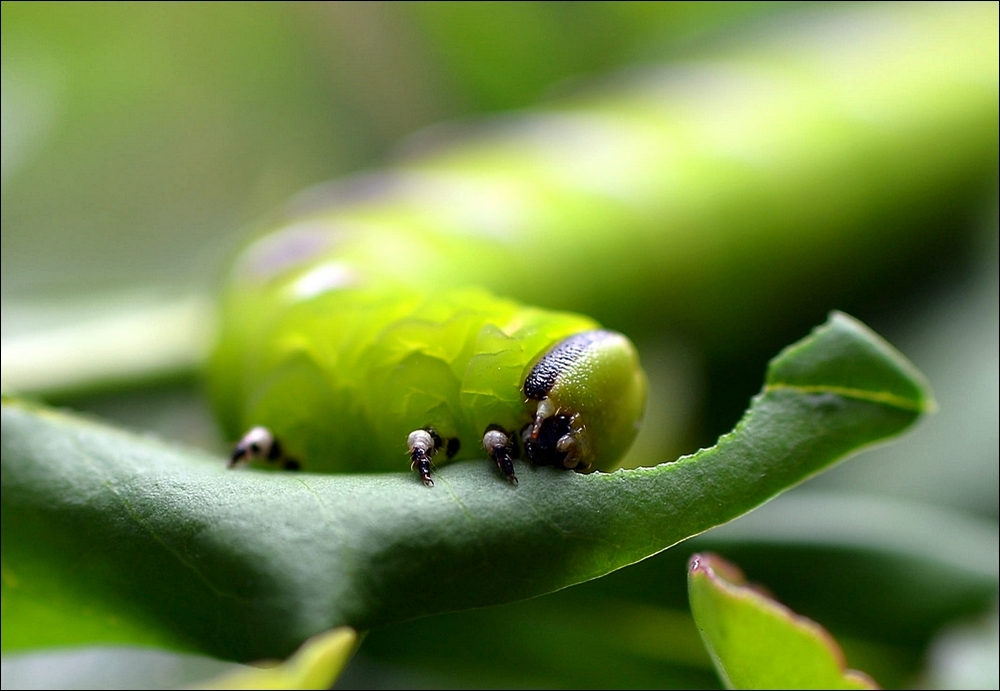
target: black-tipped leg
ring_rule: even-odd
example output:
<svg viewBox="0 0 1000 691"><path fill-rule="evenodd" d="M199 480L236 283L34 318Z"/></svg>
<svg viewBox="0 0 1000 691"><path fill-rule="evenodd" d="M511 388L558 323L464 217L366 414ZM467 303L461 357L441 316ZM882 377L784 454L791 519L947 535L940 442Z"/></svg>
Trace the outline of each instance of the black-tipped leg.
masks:
<svg viewBox="0 0 1000 691"><path fill-rule="evenodd" d="M418 472L425 486L433 488L434 482L430 475L431 469L431 461L437 449L441 444L440 438L430 430L420 429L410 433L407 440L408 452L411 459L411 469Z"/></svg>
<svg viewBox="0 0 1000 691"><path fill-rule="evenodd" d="M488 429L485 433L483 439L483 446L489 455L494 461L501 472L505 474L509 482L516 485L518 481L513 466L514 448L511 436L498 429Z"/></svg>
<svg viewBox="0 0 1000 691"><path fill-rule="evenodd" d="M249 463L255 461L264 461L288 470L301 470L301 464L295 459L286 456L282 446L268 428L259 426L251 429L236 445L227 464L230 469L242 463Z"/></svg>
<svg viewBox="0 0 1000 691"><path fill-rule="evenodd" d="M281 447L270 431L266 427L257 426L248 431L235 446L227 466L232 468L241 463L264 459L275 460L281 456Z"/></svg>
<svg viewBox="0 0 1000 691"><path fill-rule="evenodd" d="M241 449L239 444L237 444L233 451L227 464L227 467L231 469L235 467L247 458L246 453L243 449Z"/></svg>

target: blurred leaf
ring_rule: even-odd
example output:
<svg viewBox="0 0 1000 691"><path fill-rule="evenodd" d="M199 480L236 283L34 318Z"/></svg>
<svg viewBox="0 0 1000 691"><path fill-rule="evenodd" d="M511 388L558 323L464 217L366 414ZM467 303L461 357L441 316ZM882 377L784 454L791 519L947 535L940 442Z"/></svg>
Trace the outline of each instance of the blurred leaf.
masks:
<svg viewBox="0 0 1000 691"><path fill-rule="evenodd" d="M997 523L929 504L906 502L882 496L813 491L810 485L784 495L742 520L723 526L697 538L691 548L720 552L737 561L754 580L764 582L790 607L821 622L837 633L920 651L939 628L956 618L977 613L995 599L999 588Z"/></svg>
<svg viewBox="0 0 1000 691"><path fill-rule="evenodd" d="M123 689L135 690L171 689L200 682L244 667L238 663L223 661L201 655L161 649L123 645L119 646L96 645L85 647L57 648L14 653L4 652L0 668L3 689L78 689L82 691L93 689Z"/></svg>
<svg viewBox="0 0 1000 691"><path fill-rule="evenodd" d="M458 688L480 687L505 688L718 688L718 679L685 603L683 608L669 608L622 598L596 595L588 583L544 596L502 606L436 615L370 631L360 652L341 678L346 689L355 686L413 685ZM591 654L566 654L560 643L566 641L585 642ZM385 680L387 669L420 681L411 684ZM424 643L428 640L436 641L436 649L429 655Z"/></svg>
<svg viewBox="0 0 1000 691"><path fill-rule="evenodd" d="M355 632L346 627L322 633L307 641L287 661L259 661L250 666L218 660L194 654L125 646L99 646L39 651L3 656L3 688L46 689L96 689L240 688L330 688L354 650L359 639Z"/></svg>
<svg viewBox="0 0 1000 691"><path fill-rule="evenodd" d="M864 689L878 687L866 674L846 669L843 652L827 631L814 622L797 615L756 589L746 585L743 575L736 567L715 555L699 554L690 558L689 587L692 613L719 673L729 688L771 688Z"/></svg>
<svg viewBox="0 0 1000 691"><path fill-rule="evenodd" d="M231 672L191 688L207 689L327 689L331 687L350 658L358 642L357 633L348 627L342 627L311 637L286 661L270 666L262 665L258 668Z"/></svg>
<svg viewBox="0 0 1000 691"><path fill-rule="evenodd" d="M460 463L442 468L436 488L427 490L409 473L351 476L226 471L221 459L167 446L42 409L7 402L2 411L3 647L7 650L68 643L124 641L198 650L234 660L284 656L315 632L346 624L362 630L427 614L523 599L600 576L736 517L860 447L904 430L928 407L928 394L903 358L867 328L845 315L834 314L827 324L774 360L766 385L736 429L712 448L658 467L586 475L520 466L518 487L502 483L488 463ZM794 381L781 381L780 372L795 372ZM795 362L810 362L815 378ZM837 364L846 357L856 368Z"/></svg>
<svg viewBox="0 0 1000 691"><path fill-rule="evenodd" d="M628 61L637 42L676 45L677 32L703 36L716 27L769 8L748 2L725 6L628 4L460 4L329 3L185 4L75 6L71 4L3 3L3 222L2 287L5 296L157 284L208 286L229 246L224 236L266 211L303 186L371 163L402 137L427 124L469 113L479 92L512 92L532 97L555 80Z"/></svg>
<svg viewBox="0 0 1000 691"><path fill-rule="evenodd" d="M137 294L44 305L5 304L2 350L3 370L1 382L5 393L64 394L77 390L91 390L122 385L137 386L158 379L190 374L204 361L212 336L215 314L210 299L204 295L191 295L170 299Z"/></svg>
<svg viewBox="0 0 1000 691"><path fill-rule="evenodd" d="M459 96L478 109L490 110L511 109L525 106L559 81L632 60L640 53L655 53L658 57L687 43L691 44L736 23L765 13L788 11L780 2L728 2L714 3L682 2L660 3L628 2L553 3L538 2L473 4L421 2L407 5L406 10L429 37L429 48L448 68L448 80L458 85Z"/></svg>
<svg viewBox="0 0 1000 691"><path fill-rule="evenodd" d="M24 154L4 160L2 285L5 298L101 291L149 285L208 288L230 248L226 234L262 214L305 185L358 166L380 150L366 121L351 113L350 95L333 86L319 46L340 46L312 26L292 4L260 3L240 7L221 4L94 5L7 3L2 4L4 148L24 149Z"/></svg>
<svg viewBox="0 0 1000 691"><path fill-rule="evenodd" d="M948 505L956 509L976 511L995 520L1000 509L999 475L1000 431L996 422L1000 414L1000 257L997 201L994 197L978 230L981 235L974 265L954 284L936 290L932 298L892 327L892 339L933 382L941 412L900 443L876 450L869 463L842 466L818 480L822 488L872 493ZM939 540L934 547L949 551L947 540Z"/></svg>
<svg viewBox="0 0 1000 691"><path fill-rule="evenodd" d="M990 611L977 617L955 622L941 631L932 643L928 652L928 668L920 684L926 688L937 689L991 689L1000 686L1000 618L997 611L997 604L995 600Z"/></svg>
<svg viewBox="0 0 1000 691"><path fill-rule="evenodd" d="M377 171L316 188L301 196L271 227L274 232L250 250L233 275L233 311L255 313L254 290L270 294L322 260L342 261L375 278L420 285L431 275L440 281L477 285L549 308L578 310L632 336L673 330L718 353L741 353L770 338L769 353L781 343L774 334L785 322L864 298L895 283L926 279L916 266L960 250L968 238L956 239L955 222L994 180L997 168L997 5L987 4L819 6L758 34L750 31L710 54L620 72L556 102L463 126L445 125L416 136L402 159ZM277 265L266 260L323 233L336 240ZM484 257L504 271L484 271Z"/></svg>

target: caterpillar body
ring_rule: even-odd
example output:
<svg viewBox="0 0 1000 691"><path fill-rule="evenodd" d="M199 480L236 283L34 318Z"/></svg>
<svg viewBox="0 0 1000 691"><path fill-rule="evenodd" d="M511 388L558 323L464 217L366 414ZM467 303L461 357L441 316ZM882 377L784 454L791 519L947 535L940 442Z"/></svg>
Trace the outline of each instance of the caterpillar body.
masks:
<svg viewBox="0 0 1000 691"><path fill-rule="evenodd" d="M646 379L631 341L582 315L528 307L474 287L414 287L412 282L388 280L382 271L368 271L333 251L287 252L295 234L278 235L252 248L239 264L223 307L220 338L211 369L210 388L225 431L238 441L231 462L271 463L320 472L398 471L408 461L430 487L432 464L489 456L509 481L517 483L512 459L524 456L532 463L584 470L614 468L632 443L642 418L646 395ZM262 252L278 252L267 262Z"/></svg>

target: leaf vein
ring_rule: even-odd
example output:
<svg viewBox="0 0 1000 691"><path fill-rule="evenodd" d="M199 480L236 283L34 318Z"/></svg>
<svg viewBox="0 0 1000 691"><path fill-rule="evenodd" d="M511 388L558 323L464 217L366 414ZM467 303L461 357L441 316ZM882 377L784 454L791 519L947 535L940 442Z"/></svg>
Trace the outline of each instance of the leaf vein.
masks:
<svg viewBox="0 0 1000 691"><path fill-rule="evenodd" d="M926 412L928 406L923 400L909 398L884 391L874 391L849 387L829 385L812 385L806 386L783 383L771 383L764 388L765 394L774 391L791 391L804 394L826 393L848 398L883 404L914 412Z"/></svg>

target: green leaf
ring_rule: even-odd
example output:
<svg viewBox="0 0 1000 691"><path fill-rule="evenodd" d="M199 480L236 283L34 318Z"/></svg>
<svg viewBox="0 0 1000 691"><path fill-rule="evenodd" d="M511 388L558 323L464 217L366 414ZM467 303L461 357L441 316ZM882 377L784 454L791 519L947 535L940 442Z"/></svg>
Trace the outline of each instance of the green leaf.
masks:
<svg viewBox="0 0 1000 691"><path fill-rule="evenodd" d="M739 424L714 447L657 467L585 475L519 465L519 486L505 484L488 461L457 463L440 469L434 489L425 488L411 473L341 476L227 470L221 458L168 445L24 403L4 402L2 421L3 650L88 642L129 642L195 650L225 658L243 660L286 656L312 634L346 624L361 630L429 614L525 599L607 574L736 517L863 446L904 431L929 405L929 394L904 359L867 328L845 315L834 314L827 324L773 361L768 383ZM781 378L784 371L796 371L794 381Z"/></svg>
<svg viewBox="0 0 1000 691"><path fill-rule="evenodd" d="M878 688L873 680L862 672L846 669L843 652L830 634L817 623L800 616L746 583L739 569L717 556L709 554L695 554L689 562L689 596L695 621L720 675L728 688L847 689L863 689Z"/></svg>
<svg viewBox="0 0 1000 691"><path fill-rule="evenodd" d="M271 666L263 665L254 669L240 670L225 674L193 687L205 689L330 689L357 647L358 634L348 627L341 627L313 637L306 641L294 655L284 662Z"/></svg>

